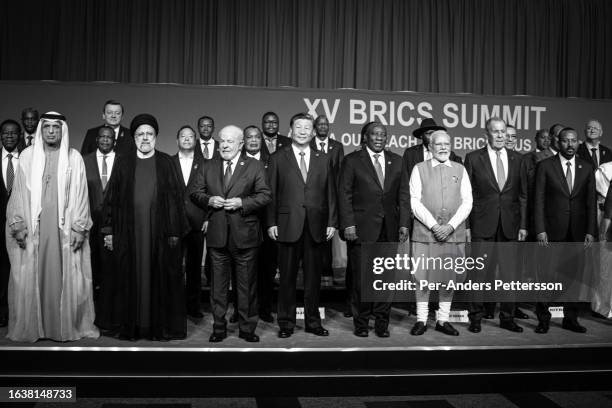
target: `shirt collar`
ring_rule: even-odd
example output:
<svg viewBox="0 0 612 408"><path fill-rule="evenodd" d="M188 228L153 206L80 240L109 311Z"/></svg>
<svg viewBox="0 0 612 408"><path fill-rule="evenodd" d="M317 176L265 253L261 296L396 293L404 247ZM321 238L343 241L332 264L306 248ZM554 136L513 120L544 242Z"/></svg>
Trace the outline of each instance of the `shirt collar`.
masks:
<svg viewBox="0 0 612 408"><path fill-rule="evenodd" d="M490 155L495 155L497 154L497 150L493 149L487 142L487 148ZM501 147L503 148L499 150L501 152L501 156L504 156L506 153L506 149L505 147Z"/></svg>
<svg viewBox="0 0 612 408"><path fill-rule="evenodd" d="M257 151L259 152L252 154L248 152L246 152L246 154L249 158L250 157L258 159L261 157L261 151Z"/></svg>
<svg viewBox="0 0 612 408"><path fill-rule="evenodd" d="M188 153L187 154L180 151L178 151L178 155L179 159L193 159L194 157L194 153L195 152L191 151Z"/></svg>
<svg viewBox="0 0 612 408"><path fill-rule="evenodd" d="M587 147L587 150L591 151L591 149L595 149L599 150L599 142L598 140L596 144L593 144L589 141L585 141L585 147Z"/></svg>
<svg viewBox="0 0 612 408"><path fill-rule="evenodd" d="M9 153L12 154L12 158L19 158L19 153L17 149L15 149L11 152L8 152L5 148L0 146L0 150L2 151L2 156L1 156L3 159L7 157Z"/></svg>
<svg viewBox="0 0 612 408"><path fill-rule="evenodd" d="M575 166L575 155L569 160L568 160L560 154L559 153L559 157L561 160L562 167L563 167L565 171L567 161L571 163L571 167L574 168Z"/></svg>
<svg viewBox="0 0 612 408"><path fill-rule="evenodd" d="M305 153L305 156L309 156L310 152L310 147L308 144L303 150L299 148L294 144L293 143L291 144L294 154L297 156L299 156L301 151Z"/></svg>
<svg viewBox="0 0 612 408"><path fill-rule="evenodd" d="M367 145L366 148L366 149L368 153L372 160L376 159L375 158L374 155L377 154L384 159L384 150L379 153L376 153L371 150Z"/></svg>
<svg viewBox="0 0 612 408"><path fill-rule="evenodd" d="M104 155L98 148L96 151L96 156L99 157L103 157ZM114 150L105 155L107 156L105 157L113 157L115 156L115 152Z"/></svg>
<svg viewBox="0 0 612 408"><path fill-rule="evenodd" d="M450 158L444 162L440 162L440 161L433 157L432 157L431 161L432 167L436 167L439 165L443 165L447 167L452 167L451 161Z"/></svg>

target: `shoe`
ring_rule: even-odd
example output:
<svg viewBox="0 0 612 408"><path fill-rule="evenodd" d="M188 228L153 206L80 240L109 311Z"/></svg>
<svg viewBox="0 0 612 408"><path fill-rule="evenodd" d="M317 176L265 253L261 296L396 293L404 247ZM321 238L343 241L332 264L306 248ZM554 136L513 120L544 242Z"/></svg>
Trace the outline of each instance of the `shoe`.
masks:
<svg viewBox="0 0 612 408"><path fill-rule="evenodd" d="M259 342L260 340L259 336L254 333L244 332L239 332L239 338L244 339L245 341L254 343L255 342Z"/></svg>
<svg viewBox="0 0 612 408"><path fill-rule="evenodd" d="M285 329L281 328L278 333L278 337L281 338L288 338L292 336L293 334L293 329Z"/></svg>
<svg viewBox="0 0 612 408"><path fill-rule="evenodd" d="M230 323L237 323L239 319L239 316L237 311L231 315L231 316L229 320Z"/></svg>
<svg viewBox="0 0 612 408"><path fill-rule="evenodd" d="M508 321L504 321L500 322L500 327L507 330L514 332L519 333L523 332L523 328L518 325L514 322L514 321L510 320Z"/></svg>
<svg viewBox="0 0 612 408"><path fill-rule="evenodd" d="M362 328L358 329L355 329L354 331L354 335L358 337L368 337L369 333L368 334L368 329Z"/></svg>
<svg viewBox="0 0 612 408"><path fill-rule="evenodd" d="M192 310L187 313L188 315L189 316L193 318L203 318L204 316L204 315L201 311L197 310Z"/></svg>
<svg viewBox="0 0 612 408"><path fill-rule="evenodd" d="M518 308L515 309L514 317L520 319L529 319L529 315L528 315L520 309Z"/></svg>
<svg viewBox="0 0 612 408"><path fill-rule="evenodd" d="M353 316L352 311L345 311L343 314L344 317L347 318L352 318Z"/></svg>
<svg viewBox="0 0 612 408"><path fill-rule="evenodd" d="M578 333L586 333L587 331L586 327L580 325L577 320L575 321L564 318L562 322L562 328Z"/></svg>
<svg viewBox="0 0 612 408"><path fill-rule="evenodd" d="M305 328L305 332L313 334L317 336L329 336L329 334L328 330L322 327L308 328L309 327Z"/></svg>
<svg viewBox="0 0 612 408"><path fill-rule="evenodd" d="M435 330L450 336L459 336L459 333L450 323L446 322L442 323L444 324L440 324L440 322L437 322L436 325Z"/></svg>
<svg viewBox="0 0 612 408"><path fill-rule="evenodd" d="M606 316L603 315L597 312L593 311L591 313L592 317L602 319L606 319Z"/></svg>
<svg viewBox="0 0 612 408"><path fill-rule="evenodd" d="M549 322L540 321L534 331L538 334L544 334L548 332L549 330Z"/></svg>
<svg viewBox="0 0 612 408"><path fill-rule="evenodd" d="M227 333L217 334L218 333L213 333L209 338L209 342L213 343L217 343L222 341L227 337Z"/></svg>
<svg viewBox="0 0 612 408"><path fill-rule="evenodd" d="M271 313L260 313L259 316L260 319L265 322L269 323L273 323L274 321L274 319Z"/></svg>
<svg viewBox="0 0 612 408"><path fill-rule="evenodd" d="M494 319L494 314L490 313L485 313L483 316L484 319L489 319L487 320Z"/></svg>
<svg viewBox="0 0 612 408"><path fill-rule="evenodd" d="M6 327L8 324L8 317L2 316L4 317L0 317L0 327Z"/></svg>
<svg viewBox="0 0 612 408"><path fill-rule="evenodd" d="M383 329L381 330L375 330L375 332L376 336L382 338L386 338L390 337L390 333L388 329Z"/></svg>
<svg viewBox="0 0 612 408"><path fill-rule="evenodd" d="M426 324L424 322L418 321L417 321L411 330L411 335L415 336L419 336L424 334L426 332L427 328Z"/></svg>
<svg viewBox="0 0 612 408"><path fill-rule="evenodd" d="M474 320L472 321L471 321L469 326L468 329L470 332L475 333L480 333L481 331L481 322L479 321Z"/></svg>

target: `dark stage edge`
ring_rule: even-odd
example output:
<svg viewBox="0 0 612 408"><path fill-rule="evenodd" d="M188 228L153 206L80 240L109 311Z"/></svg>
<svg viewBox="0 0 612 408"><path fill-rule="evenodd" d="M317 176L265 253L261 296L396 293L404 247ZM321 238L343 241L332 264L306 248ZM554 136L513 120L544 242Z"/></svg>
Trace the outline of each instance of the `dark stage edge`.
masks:
<svg viewBox="0 0 612 408"><path fill-rule="evenodd" d="M461 334L457 338L434 332L431 321L425 335L417 337L408 334L416 318L394 307L392 315L391 338L379 339L370 331L370 337L362 339L352 335L352 320L343 318L339 310L327 309L328 317L325 324L332 334L325 339L304 333L299 327L290 339L277 339L275 324L260 323L257 331L263 340L253 346L237 338L237 325L228 325L229 338L218 344L207 343L211 328L210 315L199 321L189 321L187 340L163 343L146 341L128 342L110 338L88 339L67 343L41 341L31 344L17 343L4 339L0 341L0 386L76 386L79 398L115 397L189 397L309 396L439 394L442 383L446 393L577 391L607 389L612 382L612 321L588 317L581 320L588 330L588 334L576 334L562 329L555 320L548 335L534 334L535 318L517 322L525 328L525 333L515 334L499 328L497 321L484 321L482 334L467 332L467 324L454 324ZM0 329L0 336L4 337L7 329Z"/></svg>

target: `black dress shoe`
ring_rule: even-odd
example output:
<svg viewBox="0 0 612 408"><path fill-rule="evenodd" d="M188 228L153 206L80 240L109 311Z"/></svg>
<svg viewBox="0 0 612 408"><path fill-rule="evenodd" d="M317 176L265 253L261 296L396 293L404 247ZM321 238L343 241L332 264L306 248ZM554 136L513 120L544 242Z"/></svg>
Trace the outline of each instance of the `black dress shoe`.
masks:
<svg viewBox="0 0 612 408"><path fill-rule="evenodd" d="M388 329L383 329L381 330L375 330L375 332L376 336L382 338L386 338L390 337L390 333Z"/></svg>
<svg viewBox="0 0 612 408"><path fill-rule="evenodd" d="M236 312L234 313L233 313L229 320L230 323L237 323L239 319L238 313Z"/></svg>
<svg viewBox="0 0 612 408"><path fill-rule="evenodd" d="M426 324L424 322L418 321L417 321L411 330L411 335L418 336L422 335L426 332L427 328Z"/></svg>
<svg viewBox="0 0 612 408"><path fill-rule="evenodd" d="M259 316L260 319L265 322L269 323L273 323L274 321L274 319L271 313L260 313Z"/></svg>
<svg viewBox="0 0 612 408"><path fill-rule="evenodd" d="M349 318L353 317L353 315L351 311L345 311L343 314L343 315L345 318Z"/></svg>
<svg viewBox="0 0 612 408"><path fill-rule="evenodd" d="M538 334L544 334L548 332L549 330L549 322L540 321L534 331Z"/></svg>
<svg viewBox="0 0 612 408"><path fill-rule="evenodd" d="M494 319L494 314L490 313L485 313L483 316L484 319L489 319L487 320Z"/></svg>
<svg viewBox="0 0 612 408"><path fill-rule="evenodd" d="M587 331L586 327L583 326L579 324L577 320L575 321L564 318L562 322L562 328L578 333L586 333Z"/></svg>
<svg viewBox="0 0 612 408"><path fill-rule="evenodd" d="M188 312L188 315L193 318L203 318L204 316L204 315L201 311L197 310L193 310Z"/></svg>
<svg viewBox="0 0 612 408"><path fill-rule="evenodd" d="M442 323L444 324L440 324L440 322L437 322L436 325L435 330L443 333L447 335L455 336L459 336L459 333L450 323L446 322Z"/></svg>
<svg viewBox="0 0 612 408"><path fill-rule="evenodd" d="M529 315L528 315L524 312L518 308L516 308L514 313L514 317L520 319L529 319Z"/></svg>
<svg viewBox="0 0 612 408"><path fill-rule="evenodd" d="M469 326L468 329L470 332L475 333L480 333L481 331L481 322L479 321L474 321L476 320L472 321L471 321Z"/></svg>
<svg viewBox="0 0 612 408"><path fill-rule="evenodd" d="M355 329L354 331L354 335L358 337L368 337L369 333L368 334L368 329L362 328L358 329Z"/></svg>
<svg viewBox="0 0 612 408"><path fill-rule="evenodd" d="M281 338L287 338L291 337L292 334L293 336L293 329L285 329L281 328L278 333L278 337Z"/></svg>
<svg viewBox="0 0 612 408"><path fill-rule="evenodd" d="M509 320L511 321L501 321L500 323L500 327L507 330L514 332L519 333L523 332L523 328L518 325L513 321Z"/></svg>
<svg viewBox="0 0 612 408"><path fill-rule="evenodd" d="M213 343L217 343L223 341L227 336L227 334L226 333L216 334L218 333L213 333L209 338L209 342Z"/></svg>
<svg viewBox="0 0 612 408"><path fill-rule="evenodd" d="M243 339L248 342L259 342L260 340L259 336L254 333L243 332L239 332L239 338Z"/></svg>
<svg viewBox="0 0 612 408"><path fill-rule="evenodd" d="M306 327L304 332L313 334L317 336L329 336L329 334L328 330L322 327L318 327L310 328Z"/></svg>

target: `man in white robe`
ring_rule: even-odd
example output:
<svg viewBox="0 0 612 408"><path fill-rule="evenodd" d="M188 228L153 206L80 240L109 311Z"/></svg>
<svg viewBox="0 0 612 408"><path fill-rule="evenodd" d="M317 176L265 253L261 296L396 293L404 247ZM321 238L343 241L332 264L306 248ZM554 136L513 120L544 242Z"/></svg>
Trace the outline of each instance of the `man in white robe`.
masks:
<svg viewBox="0 0 612 408"><path fill-rule="evenodd" d="M89 207L85 167L81 155L75 150L69 148L69 131L64 116L55 112L48 112L42 116L37 128L33 145L22 152L7 210L6 238L11 267L8 292L9 302L9 328L7 337L15 341L26 341L33 342L39 339L50 339L58 341L76 340L83 337L97 338L100 334L93 323L95 318L92 291L90 252L87 235L92 225Z"/></svg>

